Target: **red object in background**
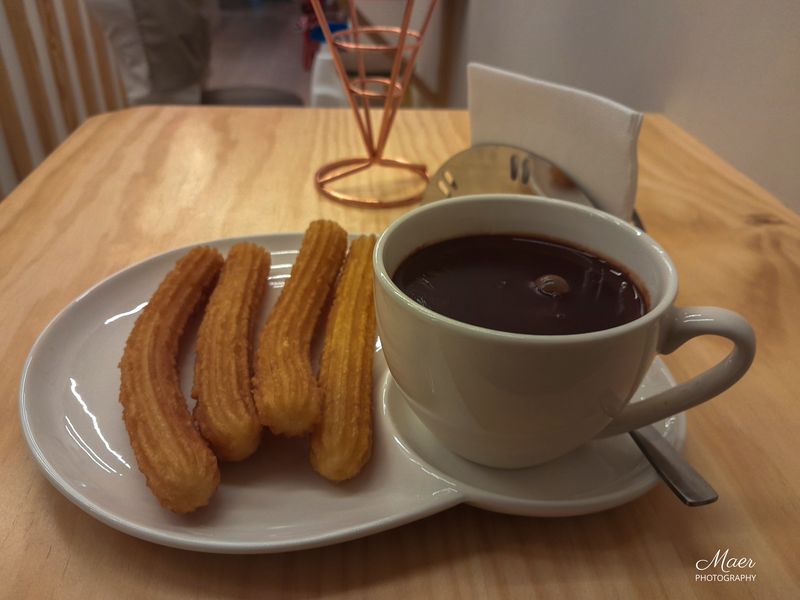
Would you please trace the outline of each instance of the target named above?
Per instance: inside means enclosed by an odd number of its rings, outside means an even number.
[[[316,19],[303,14],[300,19],[300,24],[303,34],[302,62],[304,70],[309,71],[313,63],[314,57],[319,48],[320,43],[312,39],[311,34],[313,28],[317,26]]]
[[[312,29],[319,25],[310,2],[304,0],[300,5],[301,15],[298,20],[298,27],[303,36],[302,57],[302,63],[305,71],[309,71],[313,62],[313,59],[319,47],[319,43],[312,39],[311,34]]]
[[[320,40],[324,38],[319,27],[319,22],[310,1],[306,0],[299,5],[302,13],[298,21],[298,26],[303,35],[302,61],[304,70],[309,71],[313,63],[313,59],[320,46]],[[338,23],[340,20],[340,10],[335,0],[328,0],[322,2],[324,12],[333,30],[337,31],[346,27],[346,23]]]

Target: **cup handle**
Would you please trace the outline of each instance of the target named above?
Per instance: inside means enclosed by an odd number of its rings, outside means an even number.
[[[659,345],[659,354],[670,354],[690,339],[703,335],[717,335],[729,339],[735,344],[730,354],[715,366],[687,381],[639,402],[628,404],[614,420],[595,437],[601,438],[624,433],[672,416],[704,402],[723,392],[739,380],[749,368],[754,358],[756,345],[754,331],[748,322],[738,314],[729,310],[713,307],[673,307],[667,319],[666,331]]]

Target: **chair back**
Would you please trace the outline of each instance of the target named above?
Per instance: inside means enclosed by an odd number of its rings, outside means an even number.
[[[112,54],[102,31],[93,20],[81,0],[1,0],[0,5],[0,198],[4,197],[42,161],[49,153],[87,118],[98,113],[119,109],[126,105],[125,95]]]

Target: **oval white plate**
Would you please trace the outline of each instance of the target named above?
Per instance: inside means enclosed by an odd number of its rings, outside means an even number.
[[[20,415],[25,438],[42,471],[60,492],[95,518],[123,532],[164,545],[202,551],[228,553],[278,552],[320,546],[364,536],[433,514],[463,501],[490,510],[536,516],[566,516],[603,510],[635,499],[659,480],[628,435],[590,443],[567,456],[539,467],[514,471],[485,468],[461,459],[441,448],[407,408],[378,348],[374,367],[376,408],[373,458],[361,474],[350,482],[336,486],[319,477],[308,464],[306,440],[279,439],[266,432],[258,454],[241,463],[223,463],[221,484],[209,506],[185,517],[163,510],[150,493],[136,464],[121,416],[118,364],[126,339],[138,315],[164,276],[187,248],[159,255],[110,277],[76,299],[51,322],[33,346],[23,372],[20,390]],[[273,253],[268,295],[261,317],[262,323],[275,302],[298,252],[303,234],[284,234],[222,240],[208,243],[225,253],[232,244],[246,239],[264,245]],[[665,365],[656,359],[639,393],[640,397],[675,385]],[[189,395],[194,357],[194,325],[189,327],[181,359],[183,389]],[[668,441],[680,449],[685,437],[685,417],[680,415],[656,425]]]

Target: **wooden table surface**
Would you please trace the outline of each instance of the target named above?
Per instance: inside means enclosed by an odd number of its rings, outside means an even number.
[[[341,110],[147,107],[92,117],[0,204],[0,390],[4,418],[0,422],[0,592],[1,598],[222,597],[563,597],[785,598],[800,588],[800,456],[797,430],[800,425],[800,329],[795,311],[800,303],[800,217],[662,116],[648,116],[641,134],[638,209],[649,231],[673,257],[681,277],[680,304],[720,305],[740,312],[755,326],[759,347],[755,365],[737,386],[690,413],[686,457],[717,487],[719,502],[689,510],[661,484],[634,502],[603,513],[573,518],[543,519],[499,515],[464,506],[371,537],[319,549],[277,555],[239,556],[207,555],[157,546],[110,529],[73,505],[44,479],[24,442],[18,418],[18,383],[26,356],[40,331],[67,303],[101,279],[137,261],[172,248],[220,237],[302,230],[312,218],[334,218],[350,231],[380,231],[405,208],[379,211],[347,207],[317,198],[311,176],[321,163],[360,152],[351,114]],[[398,118],[388,152],[425,162],[432,169],[468,144],[468,118],[460,111],[402,111]],[[695,563],[727,548],[730,556],[752,558],[755,582],[697,582]],[[679,381],[709,366],[729,350],[725,341],[707,337],[692,341],[666,360]]]

